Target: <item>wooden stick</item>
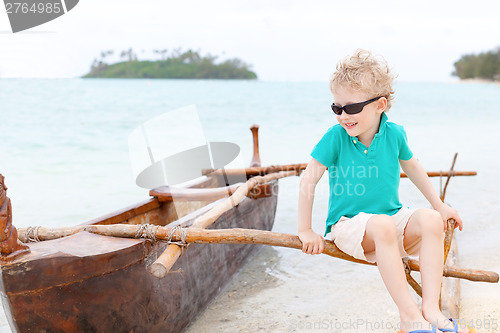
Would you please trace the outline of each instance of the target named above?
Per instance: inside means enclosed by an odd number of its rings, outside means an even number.
[[[453,219],[449,219],[447,222],[447,229],[445,233],[444,244],[444,263],[446,263],[446,262],[453,238],[454,231],[456,223],[457,222]]]
[[[182,249],[180,246],[173,244],[169,244],[165,250],[156,260],[150,267],[150,273],[154,276],[158,278],[162,278],[166,276],[171,269],[182,253]]]
[[[444,265],[446,265],[447,260],[449,252],[451,247],[456,221],[453,219],[449,219],[447,222],[447,228],[445,233],[444,242]],[[440,310],[442,305],[443,293],[441,289],[439,300]],[[442,283],[443,285],[443,280]]]
[[[411,274],[411,269],[408,262],[410,259],[409,257],[405,257],[402,259],[406,277],[408,283],[421,298],[422,296],[422,288],[420,284],[415,280]]]
[[[445,171],[428,171],[427,174],[430,177],[449,176],[453,177],[456,176],[473,176],[477,175],[477,171],[451,171],[453,172]],[[400,176],[402,178],[407,178],[407,176],[405,173],[401,173]]]
[[[85,226],[79,226],[75,227],[66,227],[56,228],[38,227],[34,227],[18,228],[18,238],[21,242],[26,243],[37,241],[43,241],[56,239],[65,237],[70,236],[77,233],[85,230]]]
[[[225,212],[239,204],[252,188],[259,184],[263,184],[273,180],[295,175],[295,171],[284,172],[274,173],[264,176],[259,176],[251,178],[244,184],[239,187],[230,197],[223,201],[206,213],[196,219],[192,226],[189,228],[196,228],[203,229],[209,226],[219,217]],[[182,250],[180,246],[174,244],[170,244],[162,255],[151,265],[150,270],[152,275],[158,278],[162,278],[166,276],[178,258],[180,257]]]
[[[441,309],[444,315],[448,318],[459,318],[460,302],[460,279],[453,278],[449,277],[443,277],[442,282],[442,286],[440,296],[440,303]],[[446,262],[446,265],[454,267],[458,265],[458,250],[456,242],[452,242],[451,248]]]
[[[458,318],[460,295],[459,280],[454,280],[447,278],[442,279],[442,280],[439,298],[439,304],[440,310],[444,310],[450,312],[446,314],[452,318]],[[456,222],[453,218],[447,221],[447,227],[444,239],[444,259],[443,264],[446,265],[453,239]],[[444,202],[448,185],[457,159],[458,153],[455,153],[445,185],[442,189],[440,184],[441,195],[440,199]],[[450,261],[457,261],[458,259],[452,257]],[[453,255],[456,256],[458,252],[454,251]],[[442,179],[440,176],[440,183]],[[456,247],[456,241],[455,243],[455,249]]]
[[[259,175],[263,175],[275,172],[284,171],[296,171],[300,174],[307,167],[307,163],[301,163],[299,164],[276,165],[265,167],[252,167],[241,169],[216,169],[218,170],[210,169],[204,169],[202,172],[203,175],[211,175],[222,176],[223,174],[230,175],[245,175],[250,176]],[[473,176],[477,175],[477,171],[429,171],[427,173],[429,177],[450,176],[450,177],[457,176]],[[401,178],[405,178],[408,176],[403,172],[399,174]]]
[[[444,202],[445,197],[447,188],[451,177],[451,173],[453,172],[456,161],[458,154],[459,153],[455,153],[454,158],[452,162],[452,163],[449,174],[448,174],[446,182],[442,191],[441,200]]]
[[[307,163],[300,164],[277,165],[265,167],[256,166],[242,169],[223,169],[225,170],[217,169],[218,170],[210,169],[206,169],[202,170],[202,175],[211,175],[220,176],[224,173],[228,175],[235,175],[233,176],[242,175],[252,176],[259,175],[263,175],[276,172],[285,171],[295,171],[299,173],[303,171],[307,167]]]
[[[259,127],[256,123],[250,127],[250,128],[253,138],[253,154],[252,159],[250,165],[250,167],[260,167],[261,165],[260,155],[259,150],[258,133]]]
[[[422,288],[420,284],[415,280],[411,274],[411,270],[410,272],[406,272],[405,270],[406,278],[408,283],[421,298],[422,296]]]
[[[172,241],[180,241],[184,238],[187,243],[205,243],[244,244],[259,244],[292,248],[302,249],[302,244],[298,236],[294,235],[251,229],[217,229],[183,228],[182,230],[165,227],[158,227],[156,234],[156,239],[161,240],[167,240],[170,236]],[[38,231],[38,236],[41,240],[45,240],[58,238],[81,231],[85,231],[106,236],[135,238],[138,229],[141,225],[116,224],[117,225],[91,225],[79,227],[75,227],[72,231],[67,228],[62,228],[62,232],[58,233],[58,229],[43,228],[41,226]],[[443,272],[443,276],[446,276],[465,279],[472,281],[478,281],[496,283],[500,280],[497,272],[468,269],[457,267],[445,266]],[[375,264],[354,258],[344,253],[335,245],[333,241],[325,240],[325,245],[324,254],[353,262],[375,266]],[[418,260],[407,258],[408,268],[414,271],[419,271],[420,269]]]
[[[453,219],[449,219],[447,222],[447,229],[445,233],[444,244],[444,263],[446,263],[447,258],[453,238],[454,230],[456,225],[456,221]],[[441,199],[444,202],[445,197],[446,193],[446,189],[448,185],[450,179],[453,172],[456,161],[458,154],[459,153],[455,153],[453,161],[449,171],[446,183],[442,192]]]

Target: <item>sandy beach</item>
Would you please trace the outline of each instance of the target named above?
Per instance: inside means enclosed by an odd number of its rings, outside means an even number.
[[[237,332],[396,332],[399,319],[396,308],[385,289],[376,268],[355,264],[324,256],[311,257],[294,250],[264,247],[240,273],[225,290],[187,330],[188,333]],[[462,295],[460,320],[474,325],[479,332],[499,332],[500,304],[500,293],[498,284],[492,284],[463,281],[461,285]],[[490,260],[463,260],[463,266],[500,271],[500,255]],[[314,265],[309,265],[300,273],[293,277],[286,271],[294,269],[297,274],[306,261],[314,261]]]
[[[398,315],[395,306],[387,293],[376,268],[347,262],[325,256],[308,256],[296,250],[264,246],[250,261],[212,304],[199,317],[191,326],[187,328],[186,333],[239,332],[243,333],[260,332],[395,332],[398,321]],[[498,321],[500,317],[500,292],[498,284],[492,284],[463,281],[461,285],[462,296],[461,303],[461,320],[474,323],[479,332],[500,332]],[[482,256],[461,260],[461,265],[500,272],[500,253],[492,248],[492,257],[485,260]],[[11,332],[3,311],[0,318],[0,333]]]
[[[252,261],[187,331],[191,333],[200,332],[253,332],[257,331],[272,332],[353,332],[366,331],[365,326],[379,332],[391,332],[391,326],[396,324],[397,315],[389,297],[384,291],[382,283],[375,268],[366,266],[362,268],[357,265],[323,256],[310,257],[296,250],[276,249],[264,247]],[[314,261],[315,265],[303,265],[308,261]],[[344,277],[350,277],[346,282]]]

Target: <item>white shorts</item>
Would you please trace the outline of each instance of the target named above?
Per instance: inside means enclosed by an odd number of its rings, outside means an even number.
[[[365,253],[361,244],[365,235],[366,225],[369,219],[376,214],[361,213],[351,218],[343,217],[332,227],[331,234],[331,238],[339,249],[357,259],[364,260],[372,263],[376,262],[375,252]],[[405,248],[403,244],[404,231],[411,216],[416,210],[403,207],[392,217],[396,225],[398,234],[398,241],[401,257],[411,255],[415,255],[420,245],[420,240],[410,244]]]

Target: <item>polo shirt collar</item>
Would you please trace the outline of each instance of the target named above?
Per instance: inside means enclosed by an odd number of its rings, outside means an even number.
[[[386,126],[385,126],[388,120],[388,118],[386,114],[386,112],[383,112],[381,116],[381,119],[378,133],[383,133],[385,129]]]

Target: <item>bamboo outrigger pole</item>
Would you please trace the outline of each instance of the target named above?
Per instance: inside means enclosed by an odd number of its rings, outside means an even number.
[[[277,172],[284,171],[295,171],[300,174],[307,167],[307,163],[299,163],[297,164],[276,165],[265,167],[253,167],[238,169],[216,169],[218,170],[210,169],[206,169],[202,171],[202,174],[207,176],[211,175],[218,176],[229,175],[227,176],[245,175],[249,176],[264,175]],[[462,176],[473,176],[477,175],[477,171],[455,171],[452,170],[448,171],[428,171],[427,174],[430,177],[439,177],[443,176],[447,177]],[[407,178],[407,175],[401,171],[400,176],[402,178]]]
[[[175,228],[151,226],[155,228],[155,239],[160,240],[184,241],[187,243],[199,243],[248,244],[259,244],[292,248],[298,249],[302,249],[302,244],[298,236],[293,235],[253,229],[242,229],[238,228],[230,229],[208,229],[188,227],[189,228]],[[81,231],[85,231],[105,236],[109,236],[127,238],[137,238],[138,230],[144,225],[115,224],[117,225],[92,225],[69,228],[58,228],[54,229],[41,227],[38,228],[37,235],[40,240],[46,240],[55,239],[71,235]],[[499,275],[495,272],[462,268],[453,266],[445,266],[443,272],[443,276],[465,279],[472,281],[478,281],[496,283],[499,281]],[[359,263],[375,266],[375,264],[354,258],[344,253],[330,240],[325,240],[325,247],[323,253],[333,257]],[[420,271],[419,261],[415,259],[408,259],[407,261],[411,270],[416,271]],[[26,232],[26,228],[20,228],[19,233],[21,242],[27,238]]]

